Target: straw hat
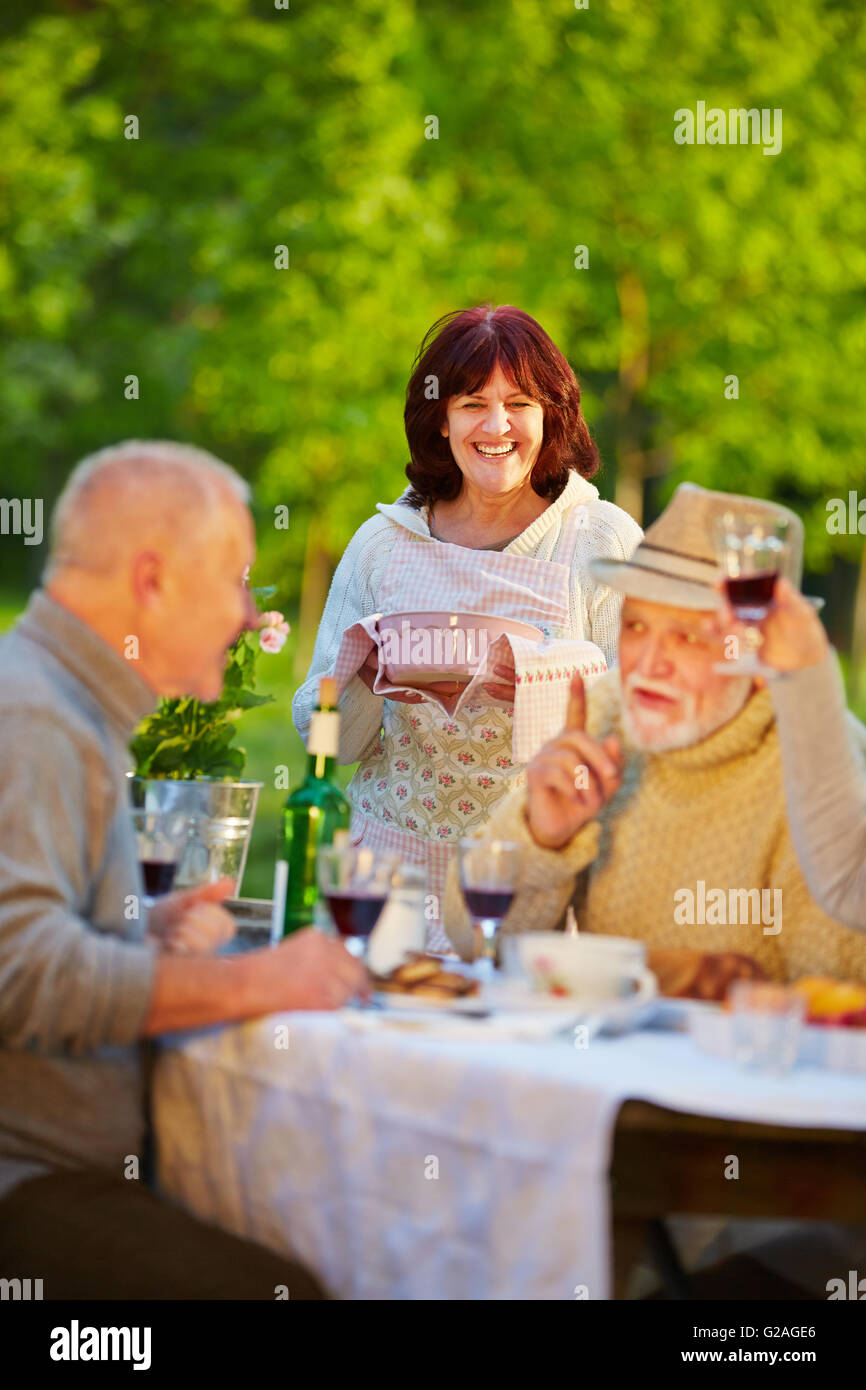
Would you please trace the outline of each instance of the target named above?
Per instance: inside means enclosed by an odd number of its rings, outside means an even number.
[[[598,557],[590,562],[591,573],[602,583],[629,596],[669,606],[708,610],[718,607],[719,597],[712,586],[721,575],[716,550],[714,524],[727,510],[746,510],[789,522],[788,540],[789,555],[781,568],[797,588],[801,579],[804,529],[801,519],[787,508],[765,500],[708,490],[691,483],[682,483],[666,508],[650,527],[630,559],[622,561]]]

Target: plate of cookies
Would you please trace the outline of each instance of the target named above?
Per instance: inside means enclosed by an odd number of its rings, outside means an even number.
[[[374,976],[374,1002],[383,1009],[397,1011],[443,1011],[467,1014],[488,1014],[489,1006],[482,1001],[480,983],[472,966],[426,953],[410,953],[404,961],[385,976]]]

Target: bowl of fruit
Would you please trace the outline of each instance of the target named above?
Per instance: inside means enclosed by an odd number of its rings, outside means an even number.
[[[822,1027],[837,1027],[866,1029],[866,986],[826,977],[804,977],[794,983],[792,988],[805,998],[807,1007],[806,1022],[811,1025]]]

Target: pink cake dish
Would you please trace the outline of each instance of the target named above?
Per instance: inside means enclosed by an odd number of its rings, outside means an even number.
[[[387,679],[392,685],[423,686],[442,681],[469,683],[485,660],[489,648],[499,636],[516,636],[538,644],[544,641],[544,634],[539,628],[526,623],[489,614],[440,610],[394,613],[379,617],[377,627],[381,643],[382,668]]]

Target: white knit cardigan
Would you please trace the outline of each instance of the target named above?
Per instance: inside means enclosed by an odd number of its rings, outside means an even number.
[[[610,667],[616,662],[622,596],[592,578],[588,562],[595,556],[629,559],[643,534],[631,516],[612,503],[600,499],[596,487],[573,471],[561,495],[504,550],[506,554],[530,556],[549,561],[554,557],[567,509],[584,504],[587,510],[587,524],[580,529],[572,561],[569,616],[574,640],[589,639],[601,648]],[[381,610],[379,598],[384,574],[401,529],[429,538],[428,508],[414,509],[404,502],[406,492],[393,504],[377,504],[377,514],[366,521],[353,536],[334,574],[320,626],[308,675],[293,697],[292,721],[305,743],[321,677],[333,671],[343,632],[355,622]],[[374,695],[357,675],[348,685],[340,701],[341,723],[338,762],[348,764],[359,761],[377,737],[382,720],[383,697]]]

